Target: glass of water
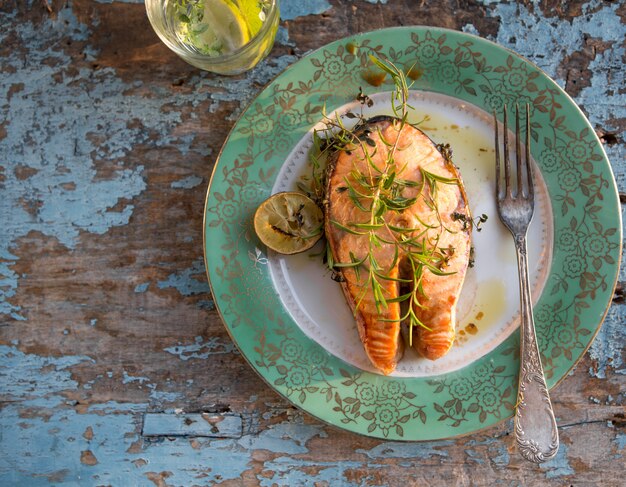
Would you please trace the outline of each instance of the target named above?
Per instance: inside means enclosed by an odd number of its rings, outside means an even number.
[[[147,15],[156,33],[167,46],[188,63],[201,69],[225,75],[235,75],[249,70],[268,55],[273,45],[280,18],[279,9],[279,0],[145,0]]]

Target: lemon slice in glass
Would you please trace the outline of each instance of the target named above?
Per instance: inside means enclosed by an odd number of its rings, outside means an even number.
[[[246,21],[246,23],[252,36],[254,36],[261,28],[265,19],[265,12],[260,6],[259,0],[239,0],[238,4],[241,12]]]
[[[294,192],[282,192],[273,195],[262,203],[258,208],[254,216],[254,225],[255,231],[260,240],[269,248],[282,254],[294,254],[310,249],[321,238],[322,234],[324,217],[322,211],[313,200],[300,193]]]
[[[251,37],[247,21],[237,5],[230,0],[205,0],[193,6],[189,15],[184,16],[186,21],[180,25],[179,36],[199,51],[205,54],[217,56],[223,55],[238,49],[247,43]]]

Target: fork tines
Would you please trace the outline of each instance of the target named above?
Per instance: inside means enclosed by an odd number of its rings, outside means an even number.
[[[519,107],[516,103],[516,120],[515,143],[516,169],[516,183],[514,186],[511,181],[511,169],[508,130],[508,113],[506,104],[504,107],[503,126],[504,132],[503,142],[504,164],[504,174],[505,190],[504,195],[501,189],[501,166],[499,132],[499,127],[496,113],[494,111],[495,135],[496,179],[497,194],[499,199],[508,198],[519,198],[532,200],[534,194],[533,187],[533,183],[532,168],[530,162],[530,113],[529,104],[526,104],[525,148],[523,157],[520,146],[520,118]],[[524,164],[526,167],[524,171]]]

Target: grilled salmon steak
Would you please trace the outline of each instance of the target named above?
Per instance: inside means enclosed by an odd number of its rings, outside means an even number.
[[[354,128],[354,140],[334,151],[329,159],[325,204],[325,232],[344,294],[355,316],[358,332],[366,353],[374,366],[384,374],[390,374],[395,368],[404,351],[401,327],[403,322],[411,323],[412,344],[424,358],[435,360],[446,354],[455,339],[455,310],[470,258],[471,218],[465,192],[457,169],[450,160],[448,151],[437,146],[420,130],[391,117],[374,117]]]

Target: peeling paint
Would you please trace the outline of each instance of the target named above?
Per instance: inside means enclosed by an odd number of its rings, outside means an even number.
[[[277,57],[270,57],[260,63],[248,73],[245,78],[230,78],[207,76],[203,73],[190,82],[197,85],[196,89],[202,91],[205,86],[218,89],[218,91],[213,91],[210,96],[211,104],[209,108],[209,112],[216,112],[220,107],[222,102],[231,102],[237,104],[225,119],[236,122],[241,113],[258,93],[258,87],[266,84],[298,59],[295,55],[285,55]]]
[[[242,416],[233,414],[188,413],[149,413],[144,416],[142,432],[142,436],[171,436],[202,437],[225,438],[240,438],[242,435]]]
[[[626,449],[626,433],[618,433],[614,441],[617,446],[617,451],[623,453]]]
[[[356,487],[364,485],[375,487],[371,482],[373,475],[367,475],[356,481],[351,481],[346,478],[346,471],[352,469],[359,469],[364,467],[361,463],[354,461],[330,462],[319,462],[296,459],[288,457],[280,457],[264,463],[265,469],[262,474],[257,476],[260,485],[264,487],[271,487],[278,486],[282,487],[327,485],[331,486],[338,485],[345,487]],[[377,465],[376,469],[385,468],[385,465]]]
[[[506,445],[501,442],[495,442],[494,440],[492,445],[491,445],[489,450],[490,454],[490,458],[493,463],[499,467],[507,467],[510,462],[510,456]]]
[[[475,440],[471,439],[466,442],[466,447],[465,452],[469,458],[471,460],[477,464],[481,465],[488,462],[499,467],[505,467],[509,465],[510,457],[506,444],[501,441],[501,439],[495,437],[484,440]],[[485,454],[484,447],[487,446],[487,454]],[[474,450],[475,447],[479,447],[478,451]]]
[[[331,6],[327,0],[288,0],[281,3],[280,12],[281,20],[292,20],[298,17],[310,15],[320,14],[330,9]]]
[[[544,471],[547,479],[552,479],[572,475],[576,473],[569,463],[569,459],[567,458],[568,446],[561,441],[557,454],[554,458],[547,462],[540,464],[540,468]]]
[[[469,460],[477,464],[482,465],[486,462],[485,461],[484,454],[481,452],[477,452],[471,449],[465,449],[465,452]]]
[[[69,65],[71,59],[55,47],[59,27],[71,40],[80,41],[87,39],[88,29],[78,22],[70,8],[61,9],[55,21],[49,19],[36,27],[29,23],[20,24],[20,35],[31,40],[30,55],[26,58],[4,58],[0,83],[0,93],[8,93],[13,83],[23,83],[23,89],[12,97],[11,103],[0,106],[0,118],[7,120],[6,137],[0,140],[0,163],[6,170],[3,184],[3,197],[0,201],[0,214],[11,216],[0,235],[0,256],[6,260],[0,267],[0,312],[21,320],[21,310],[8,302],[18,288],[18,276],[10,269],[18,258],[11,251],[17,239],[34,230],[55,238],[69,249],[74,247],[81,231],[102,234],[112,227],[127,224],[134,207],[127,203],[115,211],[110,211],[122,198],[131,199],[146,188],[142,167],[117,170],[111,179],[97,179],[91,153],[97,157],[126,155],[132,141],[145,136],[126,129],[126,117],[119,114],[120,106],[131,106],[134,111],[139,107],[119,102],[124,87],[115,79],[111,70],[102,70],[96,76],[96,83],[92,85],[86,72],[80,72],[73,76],[65,72],[62,81],[55,81],[56,68],[51,64]],[[90,136],[103,132],[108,135],[106,144],[94,144]],[[20,179],[14,172],[19,165],[32,169],[26,179]],[[0,44],[4,43],[11,30],[5,28],[0,35]],[[45,103],[49,99],[59,100],[58,106]],[[11,21],[11,13],[3,21],[7,26]],[[158,111],[156,100],[150,109]],[[100,114],[97,118],[93,116],[95,110]],[[26,141],[38,141],[32,145]]]
[[[3,410],[2,429],[3,437],[12,437],[12,442],[0,441],[0,457],[7,460],[0,463],[0,485],[49,485],[39,477],[54,475],[61,466],[68,471],[61,481],[69,486],[95,482],[95,476],[99,476],[101,483],[123,485],[131,472],[130,467],[135,468],[123,452],[130,446],[131,438],[126,438],[125,434],[134,432],[133,415],[118,414],[105,417],[89,414],[78,414],[72,409],[51,411],[51,416],[45,419],[34,417],[29,420],[30,428],[24,430],[18,426],[19,418],[19,406],[11,405]],[[62,437],[51,430],[50,424],[63,424],[63,433]],[[89,426],[93,429],[94,441],[87,440],[82,435]],[[119,469],[112,472],[107,465],[117,464]],[[45,458],[56,461],[41,461]],[[91,456],[98,461],[93,463]],[[84,453],[88,450],[92,455]]]
[[[608,5],[603,2],[603,7],[595,12],[574,18],[570,24],[563,21],[559,22],[543,17],[539,9],[535,8],[532,13],[525,5],[517,3],[506,4],[498,3],[487,15],[494,17],[507,20],[500,25],[496,41],[501,45],[514,51],[531,60],[563,86],[563,80],[556,79],[556,72],[558,66],[566,56],[582,48],[586,35],[610,42],[622,43],[623,39],[623,28],[620,23],[620,19],[616,12],[619,7],[618,3]],[[598,3],[590,2],[584,10],[588,12]]]
[[[15,401],[33,400],[37,398],[42,398],[50,394],[68,390],[75,390],[79,385],[71,376],[70,367],[86,362],[94,363],[94,360],[87,356],[65,356],[57,358],[51,357],[41,357],[37,355],[23,353],[14,347],[0,345],[0,395],[4,400]]]
[[[211,300],[201,300],[197,301],[196,306],[200,309],[206,310],[209,311],[215,309],[215,305],[213,301]]]
[[[132,383],[137,382],[141,385],[145,382],[149,382],[150,380],[149,378],[145,377],[137,376],[133,376],[129,375],[126,371],[123,371],[123,376],[122,383],[124,384],[128,384]]]
[[[125,370],[123,372],[122,384],[126,385],[131,384],[138,384],[140,389],[147,389],[150,391],[149,395],[150,401],[152,405],[160,405],[163,403],[173,403],[184,399],[183,393],[178,391],[169,391],[159,390],[159,386],[152,382],[150,378],[143,376],[135,376],[129,375]]]
[[[481,34],[479,32],[473,24],[467,24],[463,26],[461,30],[466,33],[478,36]]]
[[[226,480],[239,480],[242,472],[249,470],[252,460],[252,449],[266,449],[278,454],[289,455],[308,452],[305,443],[314,436],[324,434],[319,426],[296,425],[287,423],[273,426],[259,435],[248,435],[238,440],[222,439],[198,442],[195,449],[186,438],[163,442],[147,442],[131,450],[131,446],[141,440],[140,433],[141,415],[135,414],[145,412],[145,405],[107,402],[106,415],[98,414],[103,408],[89,408],[88,412],[79,414],[72,409],[50,411],[51,415],[46,419],[35,417],[29,420],[30,428],[20,428],[19,406],[10,403],[2,412],[2,434],[14,440],[0,443],[0,485],[48,485],[41,477],[56,474],[61,466],[68,471],[62,481],[66,485],[145,485],[145,473],[155,470],[172,472],[167,484],[176,485],[196,485],[201,474],[203,485]],[[92,465],[81,463],[85,451],[90,451],[98,461]],[[63,436],[50,429],[51,424],[63,424]],[[90,427],[94,438],[90,440],[83,436]],[[19,465],[10,459],[20,459]]]
[[[179,291],[182,295],[187,296],[202,294],[210,294],[210,288],[204,277],[205,273],[204,261],[201,258],[194,261],[192,267],[179,272],[170,274],[167,279],[156,283],[159,289],[173,288]],[[203,276],[201,281],[195,279],[191,276]]]
[[[149,286],[149,283],[140,283],[142,284],[138,284],[134,289],[134,292],[137,293],[142,293],[146,292]]]
[[[183,393],[174,391],[160,391],[153,385],[147,386],[152,389],[150,393],[150,399],[158,404],[163,403],[173,403],[184,399]]]
[[[89,450],[85,450],[81,452],[80,462],[84,464],[89,466],[93,466],[98,464],[98,461],[94,454]]]
[[[445,441],[437,441],[418,443],[384,442],[369,450],[357,450],[358,453],[362,453],[373,459],[396,458],[414,459],[418,458],[421,459],[435,457],[447,457],[448,453],[447,448],[455,443],[446,439]]]
[[[617,373],[626,374],[626,367],[624,367],[623,358],[624,351],[623,346],[623,333],[626,311],[614,305],[609,311],[603,325],[599,331],[588,352],[595,364],[589,369],[590,375],[599,378],[606,378],[606,373],[608,366],[614,369]]]
[[[189,345],[179,345],[172,347],[165,348],[164,351],[177,356],[182,360],[185,361],[192,359],[206,359],[212,355],[221,354],[235,354],[239,353],[232,341],[224,342],[219,337],[211,337],[205,343],[202,336],[198,336],[194,338],[194,343]]]
[[[172,182],[170,186],[175,189],[190,189],[195,187],[201,184],[204,180],[203,178],[198,176],[193,175],[182,179]]]
[[[327,436],[321,425],[312,425],[288,423],[281,423],[272,426],[257,435],[249,435],[237,440],[239,445],[248,450],[255,450],[259,449],[268,450],[277,453],[284,453],[292,455],[309,452],[306,443],[312,438],[317,436],[324,438]]]
[[[619,121],[626,119],[626,91],[618,87],[626,87],[626,75],[623,60],[626,55],[626,50],[617,42],[613,48],[604,52],[596,53],[595,59],[590,62],[588,68],[592,74],[589,88],[585,87],[576,98],[577,102],[585,106],[590,121],[594,127],[601,127],[608,131],[619,131]],[[604,146],[610,161],[624,161],[626,155],[624,152],[625,144],[620,143]],[[626,256],[623,255],[622,263],[626,263]],[[623,317],[626,321],[626,310],[624,310]],[[624,272],[624,264],[621,271]]]
[[[65,72],[60,82],[55,77],[59,66],[69,65],[72,60],[55,46],[61,26],[71,40],[85,41],[89,34],[88,28],[78,21],[69,6],[59,12],[56,20],[48,19],[36,27],[29,23],[20,25],[20,35],[33,40],[31,54],[25,60],[6,58],[2,66],[4,75],[0,80],[0,93],[8,93],[12,85],[22,82],[23,90],[14,94],[10,103],[0,106],[0,119],[7,120],[6,137],[0,140],[0,154],[12,154],[11,160],[0,159],[0,164],[5,168],[0,213],[12,215],[0,237],[0,312],[18,320],[24,319],[23,310],[10,302],[19,284],[19,276],[11,269],[19,257],[12,253],[16,240],[34,230],[54,238],[71,250],[75,248],[81,232],[103,234],[113,227],[127,224],[134,209],[132,202],[119,206],[120,200],[131,200],[146,189],[142,166],[124,168],[124,158],[135,145],[147,142],[150,132],[160,133],[156,146],[174,145],[182,154],[189,152],[195,139],[193,135],[174,135],[174,127],[182,121],[176,107],[200,102],[197,92],[208,87],[221,89],[210,95],[213,111],[224,101],[236,101],[239,105],[232,114],[233,119],[263,85],[295,60],[295,56],[285,56],[263,62],[246,79],[230,80],[200,72],[189,82],[195,88],[190,94],[181,93],[168,111],[163,111],[161,96],[141,97],[141,103],[135,103],[132,95],[124,94],[128,88],[109,67],[93,71],[83,68],[72,74]],[[120,168],[108,180],[97,176],[94,161],[120,159]],[[23,166],[31,170],[28,177],[22,180],[15,175],[15,168]],[[188,188],[198,181],[196,175],[179,183]],[[195,146],[193,150],[205,155],[211,152],[209,147]],[[87,45],[84,52],[92,60],[97,53]],[[200,286],[189,292],[205,292],[209,288]],[[0,43],[4,42],[9,32],[1,32]],[[45,103],[50,99],[58,100],[57,104]],[[39,144],[24,144],[35,139]],[[128,120],[140,122],[128,125]]]
[[[289,37],[289,33],[288,29],[282,26],[279,26],[275,39],[275,43],[281,45],[293,47],[297,45],[292,41],[291,41]]]
[[[117,414],[136,414],[144,412],[146,409],[146,403],[141,403],[137,404],[132,402],[120,403],[116,401],[107,401],[107,402],[92,404],[89,408],[89,412],[93,413],[97,413],[99,417]]]
[[[623,58],[625,54],[623,44],[624,30],[617,12],[620,2],[611,4],[592,1],[582,6],[584,15],[574,18],[571,23],[559,22],[543,17],[537,7],[532,13],[524,5],[516,3],[508,4],[498,3],[488,15],[506,20],[500,24],[496,42],[528,58],[551,76],[559,85],[564,86],[564,80],[557,76],[557,68],[567,56],[584,49],[586,38],[595,38],[611,44],[612,48],[604,52],[597,52],[588,67],[592,74],[591,85],[583,89],[575,99],[577,103],[584,105],[590,121],[594,125],[616,130],[611,121],[617,121],[626,117],[626,93],[618,88],[626,83],[626,75],[623,68]],[[614,147],[605,147],[611,161],[623,160],[623,144],[614,144]],[[518,36],[519,32],[524,32],[524,36]]]
[[[317,462],[310,442],[328,444],[323,424],[304,424],[285,402],[266,403],[243,431],[264,431],[234,439],[187,440],[143,440],[140,421],[147,411],[186,406],[186,396],[206,390],[198,380],[159,380],[142,375],[142,368],[123,362],[122,378],[112,363],[98,364],[89,356],[44,357],[19,351],[17,345],[32,346],[37,337],[25,337],[0,348],[0,485],[178,485],[240,483],[244,471],[262,485],[375,485],[401,468],[430,467],[460,469],[464,460],[472,470],[495,475],[510,467],[509,442],[497,437],[423,443],[367,442],[376,445]],[[144,85],[141,97],[131,94],[142,82],[123,82],[112,68],[67,70],[77,64],[63,51],[59,38],[88,43],[93,33],[75,17],[70,6],[35,26],[24,22],[18,34],[28,43],[28,56],[7,56],[0,59],[0,94],[10,93],[10,100],[0,107],[0,129],[7,133],[0,135],[0,214],[7,215],[0,238],[0,313],[22,321],[28,312],[11,302],[24,277],[13,270],[20,257],[17,242],[32,231],[57,240],[69,250],[79,249],[83,234],[105,234],[113,228],[130,223],[135,207],[132,201],[146,191],[145,169],[126,160],[133,147],[144,144],[206,155],[218,149],[199,144],[193,134],[177,135],[183,108],[209,105],[210,112],[229,113],[228,120],[235,120],[260,88],[299,56],[271,57],[245,76],[228,79],[205,72],[194,73],[176,96],[166,90]],[[570,23],[542,17],[537,1],[530,7],[485,1],[493,17],[503,18],[497,40],[525,55],[553,75],[566,57],[584,48],[585,34],[613,45],[590,61],[591,86],[582,89],[576,100],[584,105],[594,126],[614,131],[626,116],[624,61],[623,31],[615,10],[624,2],[591,2],[582,8],[586,14]],[[622,322],[626,319],[624,306],[613,306],[589,354],[595,363],[589,373],[602,379],[611,373],[624,374]],[[162,280],[129,284],[135,293],[172,288],[184,296],[207,295],[193,300],[192,309],[214,309],[200,257],[187,269],[181,269]],[[178,343],[162,350],[182,360],[218,360],[238,353],[232,342],[213,336],[196,336],[191,343]],[[563,444],[556,459],[534,470],[549,481],[577,474],[577,458],[568,459],[568,446]],[[284,20],[329,11],[330,1],[283,1]],[[95,384],[106,375],[124,398],[141,396],[144,402],[105,402]],[[611,456],[621,458],[626,445],[626,436],[609,421]],[[193,189],[205,181],[194,174],[169,184],[172,189]],[[95,379],[82,382],[71,372],[92,365],[101,366]],[[82,330],[63,323],[54,331],[69,343]],[[285,26],[280,28],[276,44],[297,48]],[[623,162],[623,143],[606,146],[610,159]],[[96,172],[104,161],[114,161],[118,170],[104,177]],[[78,323],[91,334],[98,319],[87,313]],[[83,50],[86,61],[96,60],[97,52],[87,44]],[[606,401],[589,397],[600,406],[622,402],[608,395]],[[99,4],[143,2],[139,0],[96,0]],[[14,14],[2,12],[3,25],[13,25]],[[237,400],[256,409],[257,396]],[[501,479],[493,485],[520,485],[517,481]],[[477,33],[474,24],[464,25],[464,32]],[[1,31],[0,43],[6,43],[8,32]],[[28,7],[44,8],[33,0]],[[374,5],[387,0],[364,0]]]

